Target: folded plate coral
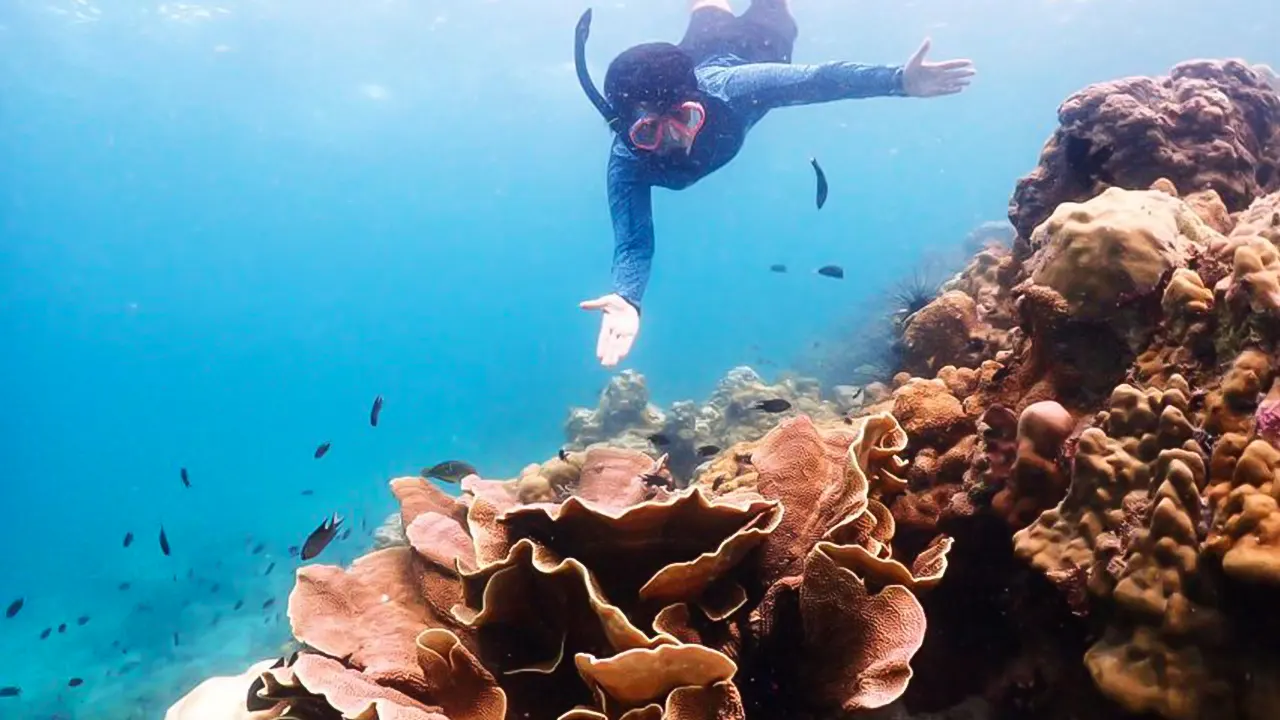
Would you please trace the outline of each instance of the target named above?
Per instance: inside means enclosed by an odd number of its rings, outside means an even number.
[[[345,568],[313,564],[300,569],[289,603],[290,627],[304,649],[294,659],[254,671],[256,681],[226,713],[275,713],[290,717],[416,720],[497,720],[501,718],[742,718],[753,708],[771,712],[853,710],[885,706],[903,694],[912,675],[910,661],[923,642],[927,623],[917,595],[940,582],[952,540],[940,535],[910,562],[893,553],[894,520],[880,498],[901,488],[907,434],[890,414],[875,414],[849,424],[836,421],[820,428],[805,414],[788,418],[756,442],[740,443],[718,458],[696,486],[677,491],[662,465],[640,452],[599,446],[526,468],[519,479],[502,482],[465,478],[461,497],[451,497],[419,477],[392,480],[408,545],[380,548]]]

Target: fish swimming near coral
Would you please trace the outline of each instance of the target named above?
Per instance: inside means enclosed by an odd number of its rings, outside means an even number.
[[[123,547],[126,548],[130,547],[133,541],[134,537],[133,532],[126,532],[123,541]]]
[[[639,479],[647,485],[655,487],[670,487],[671,483],[671,479],[661,474],[667,465],[669,454],[664,454],[654,462],[650,469],[645,472],[640,474]]]
[[[771,272],[778,273],[787,273],[787,266],[784,264],[774,264],[769,267]]]
[[[561,448],[558,452],[557,455],[560,461],[564,462],[568,462],[568,454],[565,449]]]
[[[303,561],[309,560],[319,555],[335,537],[343,519],[335,513],[330,518],[326,518],[308,537],[301,550],[301,557]]]
[[[17,697],[21,696],[21,688],[16,686],[7,686],[5,687],[0,687],[0,698]]]
[[[191,484],[187,468],[183,467],[180,470],[180,478],[185,488],[190,488]]]
[[[74,677],[70,678],[67,684],[68,686],[73,688],[81,686],[84,682],[82,678]]]
[[[159,544],[162,551],[165,556],[169,556],[171,551],[170,545],[165,531],[162,525],[160,532],[159,539]]]
[[[13,618],[21,611],[25,603],[24,598],[19,598],[10,603],[10,604],[6,610],[6,618]]]
[[[297,557],[300,550],[298,546],[288,546],[288,554],[292,557]]]
[[[329,450],[331,446],[331,441],[325,441],[318,446],[314,452],[314,459],[322,459]]]
[[[475,467],[463,461],[449,460],[437,464],[431,467],[423,469],[420,474],[423,478],[433,478],[452,483],[456,483],[466,476],[478,473]]]
[[[274,569],[276,564],[272,561],[267,567],[263,574],[268,576]]]
[[[90,620],[90,616],[80,616],[77,620],[77,625],[82,626],[86,625]]]
[[[370,414],[370,423],[372,427],[377,427],[384,401],[382,396],[378,395],[375,399],[372,406]]]
[[[815,174],[816,184],[816,195],[815,197],[817,209],[822,209],[828,197],[828,182],[825,173],[816,159],[811,157],[810,162]]]
[[[836,279],[842,279],[844,276],[844,270],[840,266],[834,265],[826,265],[819,268],[816,272],[819,275]]]
[[[670,440],[664,433],[653,433],[648,438],[656,447],[663,447],[670,444]]]
[[[715,445],[707,444],[708,445],[703,445],[697,448],[696,452],[699,457],[707,457],[715,455],[721,452],[721,448]]]
[[[790,402],[781,398],[774,398],[755,402],[751,407],[755,409],[770,413],[780,413],[789,410],[792,406]]]
[[[264,609],[269,609],[275,605],[275,599],[270,598],[263,602],[262,607]]]

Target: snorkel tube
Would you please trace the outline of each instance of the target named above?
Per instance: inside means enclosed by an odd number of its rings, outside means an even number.
[[[586,43],[589,36],[592,17],[592,11],[589,7],[582,15],[577,24],[575,32],[575,67],[579,83],[587,97],[592,103],[614,132],[618,132],[618,125],[620,118],[616,111],[598,90],[591,78],[587,67],[585,55]]]

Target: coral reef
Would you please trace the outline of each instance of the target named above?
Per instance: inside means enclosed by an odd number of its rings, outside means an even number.
[[[598,407],[570,413],[567,450],[502,482],[468,477],[456,499],[418,478],[392,481],[400,515],[380,532],[379,548],[347,568],[310,566],[300,569],[288,609],[300,656],[198,687],[170,716],[253,683],[246,700],[211,719],[275,712],[291,717],[588,719],[922,717],[1267,720],[1280,699],[1280,334],[1280,99],[1259,69],[1231,60],[1183,62],[1162,78],[1130,78],[1084,88],[1062,104],[1059,128],[1010,201],[1013,242],[974,240],[964,268],[891,323],[893,367],[822,392],[816,381],[791,376],[771,386],[747,368],[734,368],[706,402],[655,408],[638,373],[623,372],[603,391]],[[782,398],[792,407],[779,415],[752,409],[756,401]]]
[[[704,447],[727,448],[743,442],[758,440],[782,418],[804,414],[819,422],[838,420],[843,414],[862,407],[865,401],[861,387],[846,386],[836,392],[832,400],[824,400],[818,383],[812,379],[790,376],[775,384],[769,385],[749,367],[737,367],[728,372],[705,402],[677,401],[666,412],[651,405],[643,376],[633,371],[624,371],[609,381],[595,409],[574,408],[565,426],[566,449],[584,449],[596,446],[605,446],[668,454],[668,465],[682,486],[693,476],[697,467],[709,459],[697,450]],[[781,414],[766,413],[751,407],[757,402],[772,399],[785,399],[792,407]],[[662,437],[661,444],[655,444],[654,435]]]

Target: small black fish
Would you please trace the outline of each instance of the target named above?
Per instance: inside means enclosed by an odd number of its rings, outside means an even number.
[[[844,270],[840,266],[834,265],[824,265],[815,272],[820,275],[837,279],[842,279],[844,276]]]
[[[378,423],[379,418],[383,405],[383,397],[379,394],[375,399],[373,403],[370,415],[370,422],[371,426],[376,427]]]
[[[308,489],[301,491],[301,495],[304,496],[310,496],[314,495],[314,491],[309,489]]]
[[[217,625],[221,618],[220,614],[215,613],[210,623],[211,627]]]
[[[90,617],[86,615],[87,616],[80,616],[77,620],[77,625],[82,626],[86,625],[90,621]]]
[[[180,477],[184,487],[189,488],[191,487],[188,470],[183,466],[180,470]]]
[[[786,400],[781,398],[770,399],[758,401],[751,406],[754,409],[761,410],[770,413],[777,413],[784,412],[792,407],[790,403]]]
[[[40,635],[40,640],[44,640],[48,638],[52,632],[53,629],[51,627],[45,629]]]
[[[58,626],[57,631],[60,634],[65,634],[67,627],[68,626],[64,623],[63,623]]]
[[[772,264],[769,268],[771,272],[778,273],[787,273],[787,266],[784,264]]]
[[[73,677],[68,681],[67,685],[72,688],[81,686],[84,681],[80,678]]]
[[[268,609],[275,605],[275,599],[271,598],[264,601],[262,605],[262,609]]]
[[[216,583],[210,587],[210,593],[215,594],[219,592],[220,588],[220,584]]]
[[[815,157],[810,159],[810,163],[814,170],[816,178],[816,204],[818,209],[821,209],[825,203],[828,195],[828,183],[824,172]]]
[[[334,538],[343,520],[335,512],[331,518],[326,518],[307,538],[301,551],[301,559],[305,561],[316,557]]]
[[[187,575],[187,579],[189,580],[194,578],[194,568],[189,568]]]
[[[670,444],[670,440],[664,433],[654,433],[647,438],[657,447],[663,447]]]
[[[9,605],[6,611],[6,618],[13,618],[21,611],[25,603],[24,598],[18,598]]]
[[[5,687],[0,687],[0,698],[7,697],[19,697],[21,694],[21,688],[14,686],[9,686]]]
[[[268,575],[272,572],[275,567],[275,563],[273,562],[268,565],[268,566],[264,572],[264,575]]]
[[[256,555],[262,553],[265,548],[264,544],[260,542],[255,545],[252,549],[251,554]]]
[[[170,546],[164,529],[162,525],[160,532],[159,539],[160,548],[165,556],[170,556]]]
[[[325,441],[317,447],[314,453],[314,459],[321,459],[327,453],[331,446],[331,442]],[[373,422],[376,426],[376,421]]]
[[[233,610],[237,610],[237,611],[243,608],[244,604],[244,600],[240,600],[235,603]]]
[[[123,540],[123,547],[126,548],[130,547],[133,541],[134,537],[132,532],[127,532]]]
[[[568,462],[568,454],[563,448],[558,451],[558,458],[563,462]]]
[[[351,528],[347,528],[347,529],[343,531],[339,537],[339,540],[344,541],[350,537],[351,533]]]
[[[299,553],[299,546],[289,546],[288,552],[291,557],[297,557]]]
[[[721,452],[721,448],[715,445],[708,444],[698,447],[696,451],[698,456],[703,457],[707,457],[715,455]]]
[[[455,460],[449,460],[437,464],[431,467],[423,469],[419,474],[424,478],[433,478],[452,483],[457,483],[466,476],[479,473],[475,467],[466,462]]]
[[[178,632],[173,632],[173,642],[174,646],[180,646],[180,636]]]
[[[119,591],[128,591],[131,587],[131,583],[126,581],[119,583],[118,588]]]

